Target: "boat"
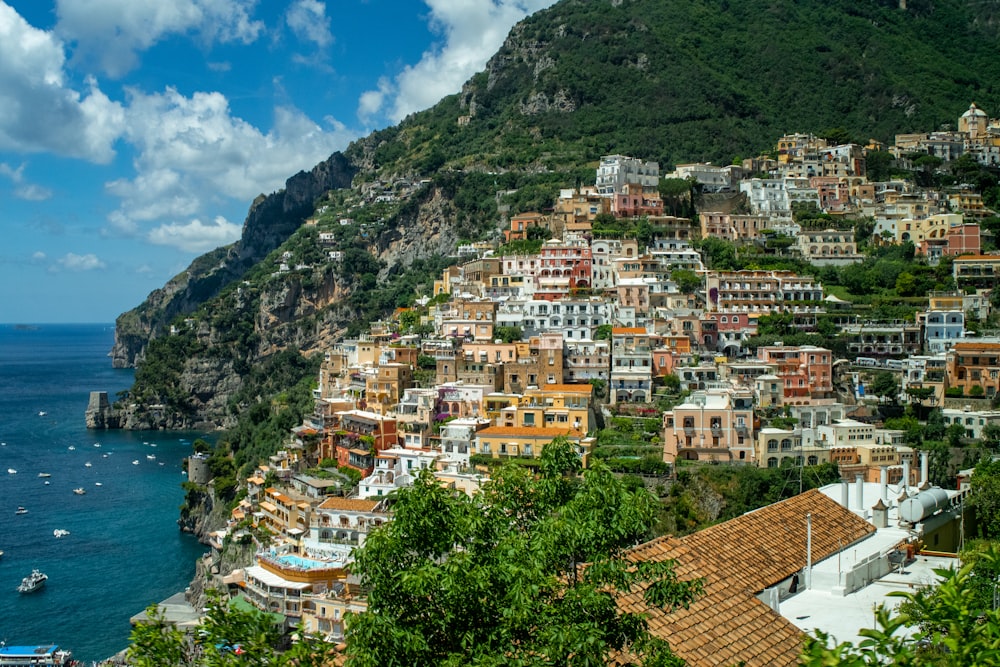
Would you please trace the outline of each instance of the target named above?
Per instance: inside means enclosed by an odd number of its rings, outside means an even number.
[[[155,460],[156,458],[156,456],[151,454],[147,455],[146,456],[147,460]]]
[[[90,462],[86,462],[85,465],[85,467],[92,467],[92,464]]]
[[[87,492],[81,487],[73,490],[73,494],[74,493],[78,495],[83,495]]]
[[[100,482],[95,482],[95,486],[99,486],[98,487],[102,486],[102,483]]]
[[[60,649],[57,645],[8,645],[0,642],[0,667],[24,667],[28,666],[35,667],[71,667],[78,664],[73,658],[70,651]]]
[[[92,445],[96,448],[102,447],[100,446],[102,445],[98,442],[96,442]]]
[[[72,451],[76,449],[75,446],[71,445],[68,448],[68,450]]]
[[[139,465],[139,461],[137,460],[133,460],[132,463],[132,465]]]
[[[55,529],[53,532],[54,537],[59,538],[63,537],[70,534],[70,531],[63,529]]]
[[[43,417],[47,415],[47,412],[43,411],[39,411],[38,414],[38,416]]]
[[[49,480],[45,480],[44,483],[44,485],[50,485],[50,481]]]
[[[21,593],[28,593],[36,591],[44,586],[47,580],[48,576],[36,569],[34,569],[31,574],[23,579],[17,590]]]
[[[17,472],[17,470],[12,468],[8,468],[8,471],[7,469],[8,474],[16,474]]]
[[[18,506],[18,507],[15,512],[16,515],[20,515],[27,514],[28,510],[22,506]]]
[[[40,472],[38,475],[39,478],[47,478],[51,477],[51,474],[50,473]]]

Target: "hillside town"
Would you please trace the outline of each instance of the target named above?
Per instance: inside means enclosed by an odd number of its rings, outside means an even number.
[[[686,466],[725,465],[790,469],[834,463],[842,480],[682,537],[664,536],[634,548],[636,560],[675,560],[689,575],[705,577],[704,594],[687,608],[654,611],[654,628],[689,665],[797,664],[803,633],[819,628],[852,641],[886,593],[928,578],[960,548],[971,464],[949,459],[943,487],[930,457],[900,425],[902,416],[939,419],[955,444],[1000,440],[1000,335],[994,335],[1000,255],[981,221],[996,215],[970,187],[933,188],[900,178],[873,179],[867,155],[890,153],[899,164],[935,166],[960,160],[1000,167],[1000,123],[972,104],[951,131],[898,135],[893,146],[832,143],[807,133],[780,136],[772,153],[731,165],[681,164],[665,174],[657,163],[620,154],[600,157],[593,184],[563,189],[547,211],[509,211],[500,240],[463,243],[428,295],[326,351],[313,395],[315,410],[245,482],[226,527],[213,533],[203,569],[240,604],[274,614],[283,626],[343,642],[346,618],[368,604],[351,562],[370,532],[393,520],[393,493],[427,474],[454,492],[476,495],[499,463],[514,461],[530,467],[552,441],[570,442],[585,469],[599,459],[597,433],[622,419],[654,423],[657,443],[629,468],[652,487],[665,486]],[[855,303],[842,285],[825,284],[824,268],[842,269],[865,261],[859,221],[867,221],[864,248],[910,249],[912,261],[947,269],[947,289],[910,290],[913,319]],[[784,268],[731,267],[706,249],[708,238],[795,266],[813,267],[809,272]],[[388,203],[426,184],[417,181],[372,187],[373,202]],[[253,546],[253,564],[228,571],[222,554],[230,543]],[[212,486],[206,452],[188,459],[189,482]],[[331,261],[343,258],[334,234],[320,232],[317,240]],[[660,190],[665,178],[691,186],[671,201]],[[679,213],[695,193],[703,203],[693,218]],[[295,271],[298,258],[287,252],[279,271]]]

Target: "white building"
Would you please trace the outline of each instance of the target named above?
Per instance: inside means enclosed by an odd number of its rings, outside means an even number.
[[[608,196],[623,192],[626,185],[638,184],[644,189],[648,188],[655,191],[659,184],[659,167],[658,163],[620,155],[611,155],[602,157],[596,172],[596,184],[599,195]]]

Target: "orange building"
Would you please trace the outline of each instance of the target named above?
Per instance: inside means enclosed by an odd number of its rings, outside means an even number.
[[[996,396],[1000,387],[1000,343],[972,342],[957,342],[947,354],[946,363],[946,388],[961,388],[965,396],[981,396],[989,398]]]

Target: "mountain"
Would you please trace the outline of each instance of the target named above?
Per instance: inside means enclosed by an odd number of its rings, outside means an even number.
[[[518,23],[483,71],[437,105],[357,141],[312,170],[290,178],[284,190],[254,201],[237,244],[206,254],[135,309],[119,317],[113,354],[115,365],[139,363],[127,427],[232,426],[242,408],[263,397],[250,380],[253,369],[289,350],[314,352],[428,289],[459,241],[498,237],[504,214],[548,207],[558,188],[593,182],[595,162],[604,154],[621,153],[669,164],[709,160],[721,163],[766,151],[786,132],[838,133],[859,140],[891,141],[894,134],[950,127],[971,101],[994,114],[1000,111],[1000,3],[975,0],[565,0]],[[332,247],[319,243],[320,232],[335,238]]]

